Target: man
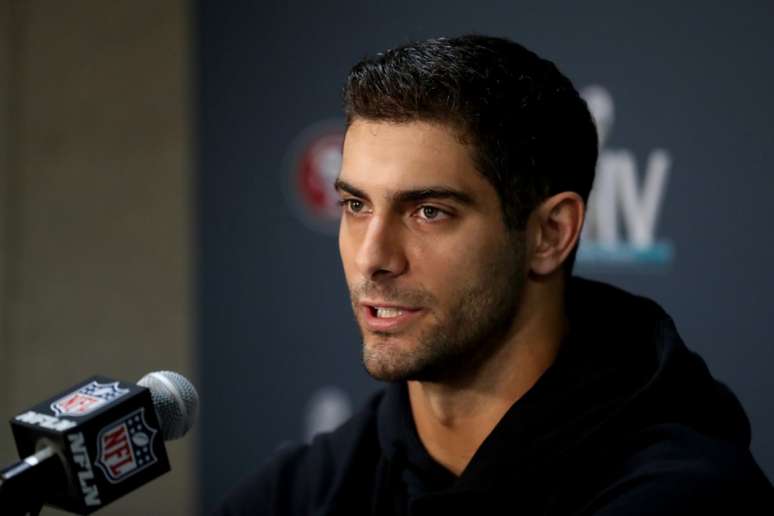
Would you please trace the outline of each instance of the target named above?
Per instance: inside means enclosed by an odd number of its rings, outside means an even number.
[[[282,452],[227,498],[219,512],[224,515],[261,514],[509,514],[540,515],[699,514],[772,514],[772,487],[749,453],[750,426],[735,396],[710,376],[702,360],[684,347],[671,320],[657,304],[605,285],[570,277],[595,167],[598,140],[589,112],[571,83],[552,64],[513,42],[480,35],[413,43],[360,62],[350,72],[344,93],[347,124],[342,167],[335,186],[341,197],[340,252],[356,318],[363,336],[363,362],[371,376],[391,383],[344,426],[305,445]]]

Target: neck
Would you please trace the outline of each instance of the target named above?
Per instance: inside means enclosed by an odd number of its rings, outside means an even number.
[[[529,280],[525,286],[519,312],[505,336],[503,344],[470,375],[452,382],[408,382],[409,399],[419,438],[432,457],[458,477],[468,464],[476,451],[510,407],[531,388],[554,361],[567,328],[564,310],[564,278],[555,278],[547,281]]]

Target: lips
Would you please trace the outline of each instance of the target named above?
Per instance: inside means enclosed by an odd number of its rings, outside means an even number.
[[[367,302],[359,304],[363,322],[367,328],[372,331],[387,332],[398,332],[404,330],[420,316],[422,309],[418,308],[400,306],[389,304],[372,303]]]

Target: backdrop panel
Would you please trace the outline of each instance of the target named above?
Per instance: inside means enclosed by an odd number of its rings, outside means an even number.
[[[578,271],[654,298],[671,313],[689,346],[704,356],[715,375],[738,393],[753,423],[753,452],[769,476],[774,476],[774,418],[766,406],[774,388],[770,290],[774,283],[774,257],[769,204],[774,191],[772,138],[774,114],[772,4],[766,1],[716,5],[699,2],[647,2],[647,6],[616,2],[538,2],[485,3],[396,0],[390,3],[370,2],[199,2],[198,7],[198,64],[199,346],[203,400],[201,434],[201,474],[203,506],[207,511],[237,479],[262,462],[276,447],[337,423],[379,386],[361,370],[359,337],[351,314],[339,261],[328,184],[337,171],[341,133],[340,92],[348,68],[361,57],[412,39],[475,32],[511,37],[551,59],[583,90],[605,135],[593,205]]]

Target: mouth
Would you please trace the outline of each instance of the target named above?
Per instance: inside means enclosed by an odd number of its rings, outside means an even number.
[[[372,331],[395,333],[404,330],[418,318],[422,311],[422,308],[409,307],[365,302],[359,305],[363,320],[367,328]]]

